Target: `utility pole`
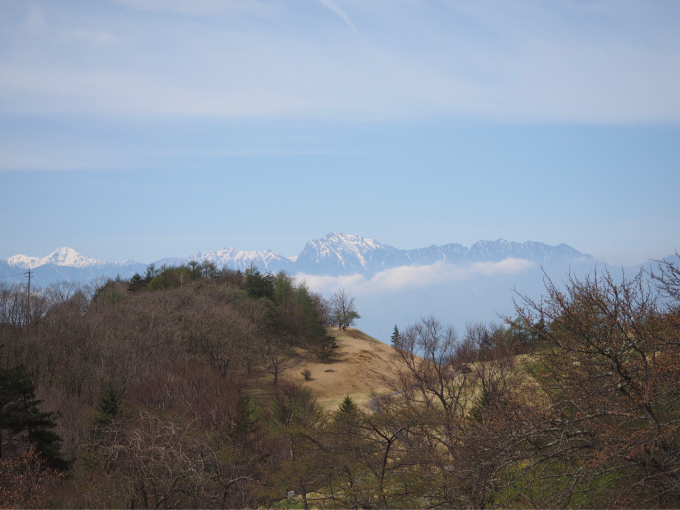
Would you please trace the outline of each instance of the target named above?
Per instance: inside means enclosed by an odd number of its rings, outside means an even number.
[[[27,325],[30,320],[30,290],[31,278],[33,273],[29,266],[29,269],[25,274],[28,280],[27,295],[27,314],[26,321]]]

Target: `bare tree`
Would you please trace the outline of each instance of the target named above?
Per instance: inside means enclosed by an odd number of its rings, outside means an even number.
[[[44,507],[48,496],[48,489],[64,476],[63,474],[45,467],[45,460],[39,456],[35,446],[26,447],[14,456],[5,456],[0,459],[0,508],[6,509],[25,508],[35,508]]]
[[[342,329],[351,326],[357,319],[361,318],[356,309],[355,304],[355,300],[345,289],[341,289],[331,296],[331,312],[332,322],[336,324]]]
[[[677,441],[680,430],[677,411],[680,400],[680,326],[678,319],[678,299],[673,293],[678,268],[669,264],[657,277],[660,288],[672,302],[661,302],[642,272],[619,283],[608,273],[591,275],[582,280],[570,277],[561,289],[547,279],[547,295],[539,305],[525,297],[517,310],[522,325],[542,338],[542,348],[533,355],[531,372],[541,391],[541,408],[526,406],[525,416],[531,416],[531,427],[527,427],[525,438],[533,454],[527,462],[527,474],[534,476],[529,483],[544,495],[553,494],[553,498],[537,502],[542,506],[568,505],[573,498],[588,496],[592,507],[676,507],[680,497],[680,447]],[[538,317],[545,320],[547,326],[538,330]],[[560,471],[560,481],[552,475]],[[564,490],[554,491],[559,484]]]
[[[658,261],[657,272],[651,271],[651,277],[655,282],[659,290],[668,298],[674,303],[676,307],[680,304],[680,266],[666,260]],[[680,258],[680,254],[676,251],[676,256]]]
[[[266,333],[259,347],[260,355],[266,371],[274,376],[273,384],[276,386],[278,382],[278,378],[280,374],[292,366],[291,353],[291,348],[275,335]]]
[[[464,340],[460,342],[453,327],[444,325],[431,315],[404,329],[395,343],[395,377],[389,382],[395,392],[394,397],[417,409],[421,417],[418,423],[414,425],[415,442],[422,453],[419,462],[423,467],[423,476],[430,481],[430,490],[436,491],[444,505],[483,507],[494,503],[494,495],[500,483],[499,471],[513,451],[502,432],[505,428],[495,425],[497,409],[505,410],[520,387],[520,377],[515,369],[514,356],[502,347],[500,342],[484,341],[484,349],[480,349],[478,338],[486,339],[495,332],[495,328],[482,325],[469,325]]]
[[[30,292],[30,309],[29,304],[28,290],[26,286],[16,283],[12,284],[11,286],[4,283],[0,283],[0,326],[10,326],[13,328],[18,328],[42,318],[49,308],[49,303],[41,289],[33,288]]]
[[[461,397],[459,384],[453,382],[453,376],[457,371],[454,365],[457,342],[457,335],[453,326],[445,326],[433,316],[428,316],[415,324],[407,326],[395,342],[396,378],[392,383],[395,390],[404,392],[408,399],[432,405],[432,399],[438,400],[445,409],[450,411],[457,407]]]
[[[68,303],[72,299],[82,295],[84,300],[85,297],[83,289],[83,285],[77,282],[69,281],[60,281],[62,282],[51,283],[45,290],[45,294],[48,299],[51,306]]]

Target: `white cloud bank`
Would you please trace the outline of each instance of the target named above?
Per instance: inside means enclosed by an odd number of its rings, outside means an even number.
[[[521,259],[509,258],[500,262],[480,262],[462,266],[440,262],[424,266],[403,266],[382,271],[369,278],[359,274],[344,276],[321,276],[301,274],[295,275],[300,281],[304,280],[311,290],[327,296],[342,288],[346,289],[356,295],[373,294],[397,291],[410,288],[420,288],[444,283],[467,280],[476,276],[489,277],[501,274],[518,274],[536,266],[533,262]]]

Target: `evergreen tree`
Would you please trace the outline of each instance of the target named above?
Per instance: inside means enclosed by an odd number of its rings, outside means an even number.
[[[257,429],[258,418],[255,411],[255,406],[250,397],[244,396],[240,396],[236,405],[236,411],[233,419],[231,423],[231,429],[229,435],[233,437],[238,436],[246,437]]]
[[[396,326],[395,324],[393,333],[391,336],[391,343],[393,347],[397,347],[399,343],[400,335],[397,325]]]
[[[8,369],[0,369],[0,459],[4,456],[12,456],[19,448],[22,443],[33,444],[40,455],[45,458],[47,467],[58,469],[64,469],[68,468],[69,463],[61,457],[60,447],[61,439],[53,430],[56,426],[54,420],[55,414],[51,412],[39,412],[38,405],[43,402],[35,398],[34,386],[23,365]]]
[[[193,281],[197,280],[201,278],[201,271],[202,267],[197,261],[193,260],[188,264],[191,269],[190,270],[190,279]]]
[[[358,409],[357,405],[349,395],[346,396],[340,405],[338,409],[338,413],[342,415],[352,415],[356,413]]]
[[[141,290],[145,287],[145,283],[143,278],[136,272],[130,279],[128,286],[128,291],[135,292]]]
[[[252,262],[245,272],[245,289],[250,297],[255,299],[262,298],[272,299],[274,296],[276,277],[270,272],[263,274],[261,274],[256,266]]]
[[[109,425],[114,417],[119,414],[122,409],[122,399],[116,390],[113,387],[109,386],[101,393],[97,406],[97,413],[94,418],[94,425],[97,427],[103,427]]]
[[[155,264],[151,263],[147,268],[145,273],[144,282],[147,286],[156,275],[157,273],[155,266]]]
[[[206,260],[202,265],[202,274],[205,279],[212,279],[216,277],[218,273],[218,269],[214,262]]]

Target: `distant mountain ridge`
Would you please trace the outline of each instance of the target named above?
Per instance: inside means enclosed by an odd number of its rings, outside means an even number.
[[[294,264],[297,272],[316,275],[323,274],[335,276],[355,273],[370,274],[394,267],[418,265],[429,265],[438,262],[461,264],[480,262],[497,262],[510,258],[515,258],[529,260],[539,265],[556,264],[568,264],[574,262],[595,263],[596,259],[590,255],[584,254],[565,244],[553,246],[531,241],[523,243],[511,242],[501,239],[494,241],[477,241],[470,249],[456,243],[441,246],[433,245],[429,247],[411,250],[401,250],[368,238],[333,231],[322,238],[308,242]]]
[[[200,262],[210,261],[221,267],[244,270],[252,263],[262,271],[286,271],[294,274],[298,273],[335,276],[356,274],[371,275],[384,270],[397,267],[430,265],[439,262],[461,265],[479,262],[497,262],[510,258],[525,259],[540,265],[566,265],[574,263],[596,263],[594,256],[584,254],[565,244],[553,246],[531,241],[520,243],[499,239],[495,241],[478,241],[469,248],[456,243],[409,250],[398,249],[369,238],[332,231],[322,238],[309,241],[297,257],[285,257],[270,250],[260,251],[244,251],[231,248],[208,252],[197,252],[187,257],[165,258],[155,262],[155,266],[185,264],[193,260]],[[50,282],[64,279],[84,281],[92,277],[103,276],[114,277],[118,274],[125,278],[144,271],[147,265],[130,260],[111,263],[85,256],[70,248],[59,248],[46,257],[30,257],[23,255],[16,255],[4,262],[0,261],[0,277],[31,268],[36,271],[36,277]],[[22,281],[18,274],[13,281]]]
[[[270,250],[262,251],[243,251],[230,248],[209,252],[197,252],[185,258],[178,257],[161,259],[155,263],[158,268],[164,264],[171,266],[185,264],[193,260],[200,262],[211,261],[218,267],[226,266],[232,269],[239,269],[243,271],[250,266],[251,260],[260,270],[277,272],[281,270],[289,270],[293,262],[288,258],[277,254]]]

